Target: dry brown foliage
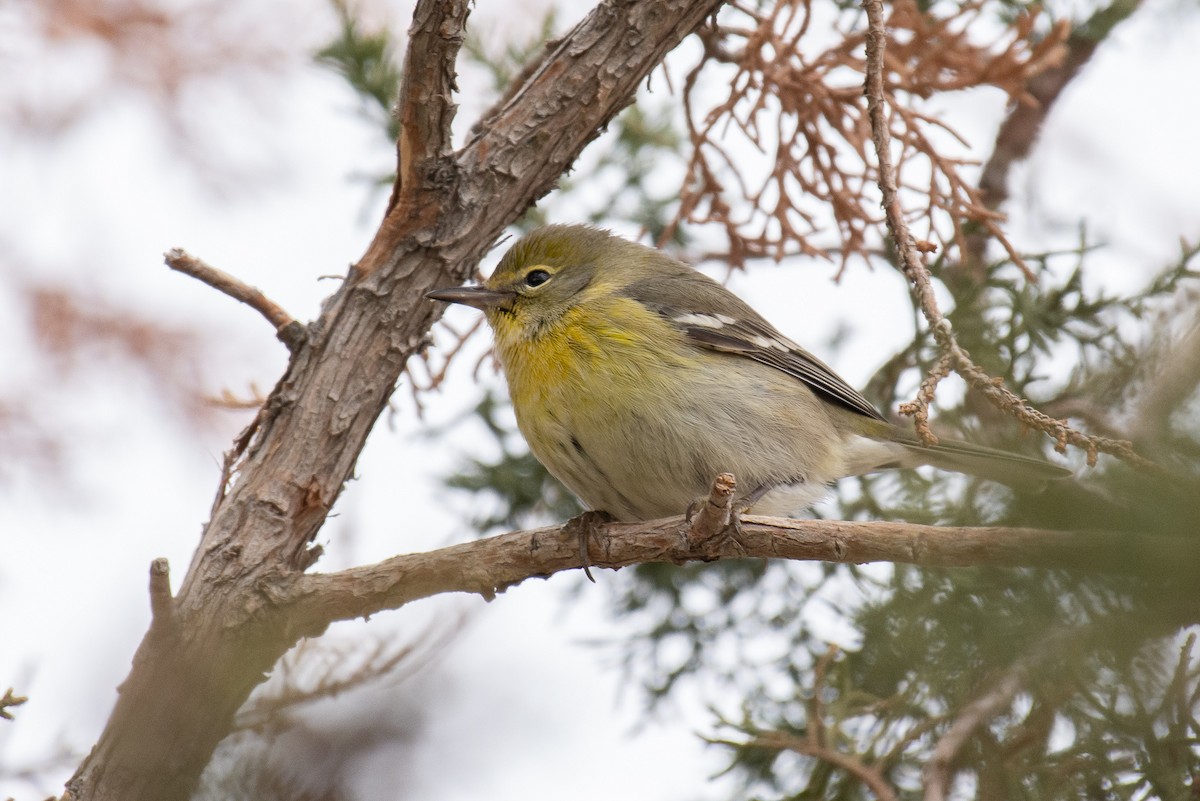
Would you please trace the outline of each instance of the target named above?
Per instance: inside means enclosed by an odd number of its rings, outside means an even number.
[[[11,281],[18,305],[25,313],[32,349],[24,355],[36,368],[29,373],[30,379],[0,393],[0,451],[6,455],[5,468],[28,467],[46,475],[59,468],[72,443],[73,433],[43,411],[72,387],[85,386],[92,369],[120,370],[150,388],[152,396],[199,432],[218,422],[212,407],[202,398],[199,363],[204,352],[201,333],[155,319],[77,287]],[[81,395],[74,402],[87,405],[89,398]],[[10,477],[0,468],[0,482]]]
[[[687,76],[683,91],[692,150],[676,223],[718,223],[728,236],[730,262],[739,265],[751,257],[781,258],[799,252],[813,257],[839,253],[841,264],[878,246],[881,221],[875,162],[862,86],[866,29],[860,11],[851,10],[832,17],[803,0],[793,0],[762,9],[750,2],[732,3],[719,22],[702,32],[706,56]],[[1000,16],[987,0],[921,9],[911,0],[890,4],[885,85],[897,166],[904,177],[906,216],[926,227],[930,247],[964,248],[964,230],[973,224],[987,230],[1019,265],[1021,259],[998,226],[1002,216],[988,207],[967,168],[974,167],[968,144],[932,111],[923,111],[923,101],[943,93],[989,86],[1003,90],[1014,103],[1033,102],[1026,89],[1030,78],[1062,60],[1068,24],[1040,25],[1036,6],[1007,28],[991,21]],[[818,238],[832,215],[838,247],[826,248]],[[707,89],[715,83],[728,88],[715,103]],[[745,142],[762,154],[756,163],[749,163]],[[980,41],[986,31],[994,31],[994,41]]]
[[[0,71],[18,78],[0,83],[0,132],[42,142],[69,133],[120,106],[139,112],[164,140],[166,149],[178,158],[208,190],[220,195],[242,190],[269,175],[274,151],[266,140],[266,127],[257,139],[244,120],[234,135],[224,125],[231,109],[241,109],[251,119],[269,120],[279,87],[270,80],[309,58],[302,29],[311,15],[281,13],[287,5],[268,2],[239,4],[212,0],[43,0],[13,4],[7,22],[21,47],[0,48]],[[212,109],[223,104],[225,111],[214,114]]]
[[[85,114],[102,106],[112,92],[130,90],[152,101],[163,116],[174,124],[184,123],[178,116],[184,90],[198,80],[245,70],[276,72],[284,63],[284,39],[260,28],[246,11],[219,0],[202,0],[185,4],[148,0],[45,0],[37,3],[20,4],[21,18],[17,22],[34,53],[42,57],[41,65],[54,91],[46,92],[44,84],[17,80],[8,87],[4,116],[8,124],[47,133],[75,123]],[[89,76],[91,92],[78,93],[79,85],[54,80],[58,75],[46,65],[56,62],[74,63],[83,51],[98,46],[103,49],[97,72]],[[25,51],[11,51],[2,61],[17,61]],[[33,86],[39,88],[38,94],[26,94]]]
[[[234,4],[213,0],[46,0],[7,5],[4,19],[6,39],[17,46],[0,47],[0,71],[13,79],[0,83],[0,131],[18,152],[25,145],[41,146],[124,103],[149,111],[173,154],[192,167],[204,188],[244,191],[254,164],[222,147],[199,122],[211,125],[219,115],[197,113],[197,91],[213,93],[233,86],[228,95],[260,112],[267,85],[254,80],[292,67],[308,54],[294,36],[297,25],[293,20],[267,25],[272,4]],[[29,348],[21,356],[38,367],[23,375],[18,385],[0,388],[0,451],[9,457],[0,468],[0,482],[8,478],[9,471],[31,467],[43,475],[60,467],[73,438],[60,421],[48,419],[46,409],[74,387],[72,381],[97,364],[132,371],[171,412],[181,412],[189,424],[206,425],[216,420],[201,396],[196,367],[202,351],[202,335],[124,306],[118,292],[105,299],[92,288],[29,278],[43,271],[17,255],[19,249],[4,241],[0,271]],[[101,162],[106,154],[98,151],[91,158]]]

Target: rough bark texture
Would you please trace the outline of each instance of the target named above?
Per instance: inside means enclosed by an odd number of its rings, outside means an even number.
[[[300,637],[323,630],[329,619],[293,616],[275,600],[320,554],[309,546],[343,486],[407,359],[420,347],[441,309],[423,297],[425,291],[463,281],[509,223],[552,187],[589,141],[630,101],[637,86],[674,46],[720,6],[720,0],[672,0],[602,3],[545,57],[542,64],[456,155],[449,150],[453,67],[467,13],[467,0],[422,0],[415,11],[402,97],[399,184],[373,243],[310,329],[246,439],[250,446],[235,462],[229,487],[223,487],[173,606],[162,609],[141,644],[106,729],[67,787],[73,799],[187,799],[218,742],[230,731],[235,712],[273,664]]]

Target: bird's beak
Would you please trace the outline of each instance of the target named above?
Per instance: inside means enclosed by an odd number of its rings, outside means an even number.
[[[497,291],[481,286],[465,286],[434,290],[426,294],[427,298],[438,301],[463,304],[483,310],[495,307],[512,298],[511,293]]]

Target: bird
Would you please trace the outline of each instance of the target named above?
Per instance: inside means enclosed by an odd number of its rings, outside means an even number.
[[[1069,470],[1039,459],[947,438],[930,445],[909,428],[897,426],[823,362],[785,336],[725,286],[662,251],[586,225],[549,225],[532,231],[511,246],[484,284],[437,289],[426,294],[431,300],[467,305],[483,311],[493,333],[495,355],[506,379],[518,426],[535,457],[589,508],[623,521],[641,521],[679,515],[707,493],[716,475],[731,472],[746,491],[738,497],[741,511],[780,516],[797,515],[829,493],[836,480],[881,470],[929,465],[1022,487],[1071,475]]]

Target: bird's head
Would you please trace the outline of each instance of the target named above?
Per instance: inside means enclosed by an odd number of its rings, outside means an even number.
[[[483,310],[496,333],[510,328],[526,337],[531,337],[561,318],[571,308],[583,302],[602,274],[606,283],[615,280],[619,283],[622,264],[621,251],[631,244],[605,231],[581,225],[554,225],[541,228],[516,242],[503,257],[493,274],[481,285],[434,290],[426,296],[439,301],[465,304]]]

